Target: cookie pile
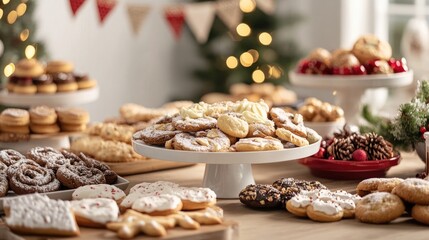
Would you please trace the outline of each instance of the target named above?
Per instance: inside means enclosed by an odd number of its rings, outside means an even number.
[[[61,152],[50,147],[34,147],[28,152],[26,156],[12,149],[4,150],[0,150],[0,197],[5,196],[10,188],[16,194],[43,193],[57,191],[62,187],[71,189],[92,184],[114,184],[117,180],[117,174],[106,165],[81,153],[79,155],[63,150]]]
[[[363,196],[362,200],[358,202],[356,209],[356,218],[365,223],[374,223],[378,224],[383,223],[389,223],[402,215],[406,211],[417,221],[424,224],[429,225],[429,183],[428,179],[408,178],[407,179],[391,178],[384,179],[378,178],[370,178],[359,183],[356,190],[359,195]]]
[[[7,86],[8,91],[10,92],[22,94],[33,94],[37,93],[44,94],[52,94],[58,92],[67,92],[91,88],[96,86],[96,81],[85,75],[79,75],[74,73],[74,68],[71,63],[62,61],[54,61],[48,62],[46,67],[45,67],[35,59],[22,59],[16,64],[14,73],[9,78]]]
[[[363,35],[354,44],[352,49],[338,49],[332,52],[322,48],[318,48],[314,50],[304,59],[299,62],[297,69],[297,73],[308,74],[323,74],[346,75],[384,74],[399,73],[409,71],[404,58],[399,60],[392,58],[392,50],[390,44],[373,35]]]
[[[305,121],[312,122],[328,122],[339,121],[344,120],[344,110],[340,107],[335,105],[331,105],[331,104],[327,102],[323,102],[316,98],[307,98],[302,106],[298,107],[298,113],[302,115]]]
[[[264,101],[256,102],[251,102],[246,99],[245,100],[236,102],[227,102],[208,104],[203,102],[195,103],[188,107],[181,107],[179,114],[171,115],[167,115],[158,121],[133,135],[134,140],[142,142],[149,145],[160,145],[170,149],[193,151],[215,152],[234,151],[257,151],[280,150],[286,148],[299,147],[308,145],[318,141],[322,138],[313,130],[304,126],[302,115],[298,114],[289,113],[280,108],[274,108],[270,109]]]

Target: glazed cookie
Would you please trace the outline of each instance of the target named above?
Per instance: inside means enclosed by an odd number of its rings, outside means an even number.
[[[280,140],[276,139],[277,138],[268,137],[264,138],[257,137],[253,138],[247,138],[239,139],[239,141],[235,143],[233,147],[239,152],[254,151],[266,151],[277,150],[281,150],[283,149],[283,145]]]
[[[286,209],[291,213],[296,216],[301,217],[307,217],[307,207],[311,204],[312,200],[311,198],[305,195],[297,195],[293,197],[288,201],[286,203]]]
[[[229,135],[235,137],[239,138],[243,138],[247,136],[249,131],[249,125],[245,120],[241,119],[241,116],[237,114],[221,114],[217,120],[217,126],[220,130]]]
[[[387,179],[382,179],[378,185],[377,190],[377,191],[382,192],[387,192],[391,193],[394,188],[404,181],[403,179],[399,178],[385,178]]]
[[[57,150],[50,147],[35,147],[31,149],[30,149],[28,153],[27,154],[28,158],[32,159],[40,165],[42,166],[46,166],[49,162],[55,162],[63,160],[65,161],[65,159],[61,152]]]
[[[4,110],[3,110],[0,115],[0,124],[2,124],[10,126],[24,126],[29,124],[30,118],[28,111],[22,109],[12,108],[8,108]]]
[[[147,182],[143,182],[132,187],[129,192],[130,194],[136,192],[148,195],[158,195],[166,193],[171,193],[174,189],[179,187],[179,185],[175,183],[171,182],[163,181],[158,181],[151,183]]]
[[[413,218],[414,219],[419,222],[426,225],[429,225],[429,206],[425,205],[416,205],[412,208],[411,215]]]
[[[375,193],[372,193],[362,198],[357,204],[355,212],[356,218],[362,222],[369,223],[377,223],[375,224],[386,223],[392,221],[402,215],[405,210],[404,204],[399,197],[393,194],[384,192],[379,192]]]
[[[370,178],[362,181],[357,185],[356,190],[357,194],[362,197],[373,192],[378,191],[378,187],[382,180],[381,178]]]
[[[176,130],[174,126],[170,123],[162,123],[160,124],[155,124],[148,127],[140,131],[134,135],[134,139],[138,140],[142,140],[144,143],[152,145],[161,145],[165,144],[165,142],[171,139],[181,132],[181,131]]]
[[[392,55],[392,51],[391,47],[389,43],[380,39],[374,35],[364,35],[358,39],[355,43],[353,47],[352,52],[359,60],[363,64],[368,63],[368,61],[373,60],[379,59],[384,60],[388,60]]]
[[[172,123],[175,129],[185,132],[192,132],[203,131],[207,129],[211,129],[216,127],[217,121],[216,119],[211,117],[191,118],[184,118],[180,116],[178,116],[172,120]]]
[[[250,138],[255,137],[259,137],[263,138],[268,137],[274,137],[275,135],[275,130],[274,126],[268,125],[261,123],[253,123],[249,124],[249,129],[248,134],[246,137]]]
[[[172,145],[174,149],[178,150],[195,151],[214,152],[225,151],[230,147],[230,140],[224,133],[217,129],[211,129],[211,130],[194,133],[196,135],[192,135],[188,133],[180,133],[175,136],[172,141]]]
[[[341,220],[343,216],[343,210],[340,206],[340,205],[333,201],[324,201],[319,199],[315,199],[307,208],[307,216],[311,219],[315,221],[322,222],[332,222]]]
[[[105,184],[106,182],[104,175],[101,171],[95,168],[89,168],[85,166],[79,166],[67,165],[59,168],[56,174],[58,180],[65,186],[69,188],[76,188],[82,186],[96,184]]]
[[[75,201],[71,201],[71,208],[75,216],[77,224],[84,227],[104,228],[107,223],[111,222],[115,222],[118,220],[119,210],[117,203],[113,199],[98,198],[96,199],[86,199]]]
[[[208,188],[190,187],[180,187],[175,189],[171,194],[178,196],[181,200],[183,205],[182,210],[195,210],[204,209],[208,207],[216,204],[216,197],[217,197],[215,192]]]
[[[73,200],[91,199],[98,198],[104,198],[111,199],[117,202],[118,204],[122,202],[122,200],[126,197],[125,192],[115,186],[107,184],[97,184],[95,185],[88,185],[79,187],[73,192],[72,197]]]
[[[276,208],[280,207],[282,202],[281,199],[281,192],[276,189],[270,185],[258,184],[252,184],[245,187],[239,194],[239,198],[242,203],[249,207],[254,208]]]
[[[393,193],[397,195],[407,202],[413,203],[421,205],[429,205],[429,181],[421,179],[415,178],[409,178],[404,180],[404,181],[400,183],[393,189]]]
[[[15,150],[11,149],[8,149],[4,150],[0,150],[0,162],[1,162],[8,166],[12,165],[21,160],[26,159],[26,157],[22,154]]]
[[[176,196],[168,194],[163,194],[155,196],[144,196],[140,198],[134,202],[131,208],[136,211],[147,214],[153,216],[165,216],[169,215],[174,214],[181,210],[183,205],[181,199]]]
[[[310,144],[308,140],[306,138],[302,137],[299,136],[288,130],[284,128],[277,128],[275,134],[282,140],[290,142],[299,147],[304,146],[306,146]]]

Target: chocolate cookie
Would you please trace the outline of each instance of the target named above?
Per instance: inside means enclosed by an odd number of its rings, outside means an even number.
[[[281,178],[277,180],[272,184],[274,188],[281,192],[283,202],[285,203],[300,192],[302,190],[308,190],[306,191],[321,189],[328,189],[324,185],[317,181],[311,181],[299,180],[292,178]]]
[[[249,207],[254,208],[276,208],[280,207],[282,202],[281,199],[281,193],[271,185],[257,184],[252,184],[247,186],[239,194],[239,198],[242,203]]]

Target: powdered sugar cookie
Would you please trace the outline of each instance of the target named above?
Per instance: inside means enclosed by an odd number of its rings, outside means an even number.
[[[235,137],[242,138],[246,137],[249,131],[249,124],[244,120],[240,118],[240,115],[236,114],[222,114],[224,115],[220,115],[217,121],[217,126],[220,130],[229,135]]]
[[[277,128],[275,134],[281,139],[292,143],[297,146],[305,146],[309,145],[309,141],[306,138],[302,137],[299,136],[288,130],[284,128]]]
[[[115,186],[106,184],[98,184],[94,185],[88,185],[79,187],[73,192],[72,197],[73,200],[92,199],[98,198],[102,198],[111,199],[118,203],[120,203],[125,197],[126,196],[123,190],[120,189]]]
[[[216,127],[217,120],[214,118],[210,117],[190,118],[188,117],[184,118],[180,116],[176,117],[172,121],[173,126],[178,130],[185,132],[192,132],[203,131],[207,129],[211,129]]]
[[[253,138],[245,138],[239,139],[239,141],[234,144],[234,147],[237,151],[241,152],[250,151],[264,151],[277,150],[281,150],[283,149],[283,145],[280,140],[270,137],[263,138],[257,137]]]
[[[307,130],[303,123],[303,119],[302,115],[298,114],[294,114],[285,112],[283,109],[279,108],[272,108],[270,111],[270,115],[278,128],[282,128],[286,129],[295,134],[301,137],[306,138],[307,136]]]
[[[171,123],[168,123],[164,124],[156,124],[149,126],[135,134],[134,134],[133,138],[137,140],[141,140],[147,144],[154,145],[161,145],[165,144],[165,142],[173,138],[176,134],[180,133],[180,131],[176,130],[172,124]]]
[[[378,189],[379,184],[383,181],[382,180],[381,178],[370,178],[362,181],[357,185],[356,190],[358,195],[362,197],[373,192],[377,191]]]
[[[182,200],[183,206],[182,210],[193,210],[204,209],[215,204],[216,202],[216,196],[215,192],[208,188],[190,187],[180,187],[175,189],[172,193],[173,194],[177,196]]]
[[[421,179],[415,178],[409,178],[404,180],[404,181],[400,183],[394,188],[393,193],[397,195],[407,202],[413,203],[421,205],[429,205],[429,181]]]
[[[324,222],[332,222],[341,220],[343,216],[343,210],[340,206],[340,205],[333,201],[324,201],[319,199],[315,199],[307,208],[307,216],[311,219],[315,221]]]
[[[155,196],[144,196],[136,200],[131,207],[133,210],[153,216],[165,216],[170,215],[176,213],[181,210],[183,205],[181,199],[176,196],[168,194],[163,194]]]
[[[98,228],[104,228],[106,224],[110,222],[114,222],[118,220],[119,213],[119,209],[117,203],[111,199],[101,198],[95,199],[86,199],[75,201],[71,201],[71,207],[76,219],[78,225],[80,226]]]
[[[375,192],[377,193],[372,193],[362,198],[357,204],[355,212],[356,218],[362,222],[369,223],[377,223],[375,224],[386,223],[392,221],[402,215],[405,210],[404,204],[399,197],[393,194],[384,192]]]
[[[172,141],[172,145],[176,150],[199,151],[208,152],[212,152],[227,151],[230,146],[230,141],[228,137],[221,131],[217,129],[212,129],[210,130],[198,132],[194,135],[187,133],[182,133],[178,134],[174,137]]]
[[[425,205],[415,205],[412,209],[411,216],[417,221],[423,224],[429,225],[429,206]]]
[[[404,181],[403,179],[399,178],[385,178],[387,179],[382,179],[378,185],[377,190],[377,191],[382,192],[389,192],[391,193],[395,187],[399,185],[400,183]]]
[[[261,123],[251,123],[253,124],[249,124],[249,129],[247,137],[249,138],[254,137],[263,137],[261,138],[270,137],[274,137],[275,135],[275,130],[274,126]]]

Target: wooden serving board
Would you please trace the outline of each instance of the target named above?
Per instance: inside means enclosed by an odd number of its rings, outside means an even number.
[[[119,175],[123,176],[124,175],[129,175],[156,171],[170,169],[185,167],[195,165],[195,163],[180,162],[176,162],[154,159],[150,159],[146,160],[138,160],[131,162],[113,163],[105,162],[111,169]]]
[[[195,240],[209,239],[226,240],[238,239],[238,223],[233,221],[227,220],[219,225],[211,225],[201,226],[201,228],[197,230],[188,230],[177,228],[167,230],[167,235],[161,238],[157,237],[151,237],[141,234],[132,239],[152,240],[157,239],[186,240],[184,239]],[[6,240],[7,239],[25,240],[48,239],[66,239],[70,240],[85,239],[91,239],[95,240],[100,239],[119,239],[116,237],[116,233],[105,229],[93,229],[80,227],[81,232],[79,237],[71,238],[57,238],[45,236],[23,236],[12,233],[4,226],[0,226],[0,232],[1,236],[7,236]]]

